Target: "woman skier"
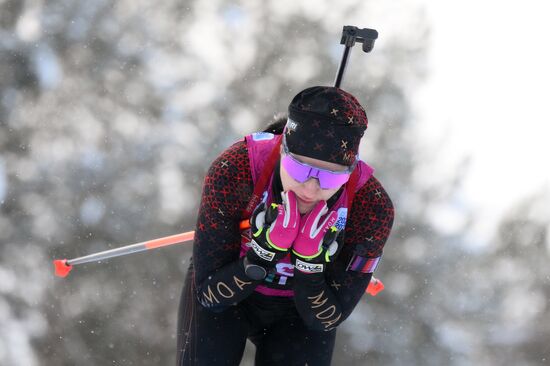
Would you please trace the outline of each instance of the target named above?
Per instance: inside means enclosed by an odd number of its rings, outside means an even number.
[[[318,86],[305,89],[296,95],[290,103],[286,120],[272,125],[266,131],[250,135],[223,151],[210,167],[205,177],[195,236],[192,258],[181,299],[178,320],[178,365],[239,365],[248,339],[256,346],[255,365],[330,365],[337,328],[351,313],[364,293],[378,264],[393,223],[394,213],[392,202],[382,185],[373,175],[373,169],[358,158],[359,145],[368,123],[365,111],[355,97],[339,88]]]

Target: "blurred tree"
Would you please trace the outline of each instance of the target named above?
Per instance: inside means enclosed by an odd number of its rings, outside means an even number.
[[[262,128],[275,112],[284,112],[295,92],[314,84],[331,84],[341,55],[340,32],[344,23],[378,28],[363,22],[364,15],[375,8],[370,2],[342,1],[336,6],[327,0],[315,4],[241,1],[166,1],[156,4],[141,0],[59,1],[4,1],[0,2],[0,180],[4,165],[5,197],[0,207],[0,325],[0,363],[60,365],[171,365],[175,357],[176,308],[190,247],[181,246],[80,267],[66,281],[52,278],[50,260],[59,257],[74,257],[124,244],[193,229],[203,174],[218,152],[243,135]],[[365,55],[355,48],[343,86],[366,104],[370,122],[362,153],[393,196],[398,214],[379,274],[389,288],[376,298],[366,298],[340,331],[333,364],[435,365],[467,363],[469,347],[480,347],[467,337],[479,330],[485,312],[480,308],[495,300],[476,287],[477,301],[470,302],[471,290],[463,269],[472,265],[469,254],[460,249],[460,232],[445,233],[432,223],[434,208],[452,198],[458,181],[453,176],[437,186],[425,186],[415,178],[422,161],[412,137],[414,128],[409,96],[424,77],[425,40],[430,36],[421,11],[415,11],[401,29],[379,29],[381,35],[373,53]],[[464,313],[471,316],[469,323],[462,320]],[[244,363],[251,363],[249,349]]]
[[[550,242],[548,236],[550,229],[550,213],[548,204],[550,200],[550,192],[540,190],[519,204],[507,213],[500,224],[496,239],[485,255],[477,257],[472,265],[476,270],[475,289],[482,298],[476,311],[484,316],[478,316],[478,336],[482,343],[476,347],[477,353],[483,356],[488,364],[500,363],[510,365],[540,365],[550,361],[550,349],[547,342],[550,336],[548,299],[550,298],[550,269],[547,264],[550,259]]]

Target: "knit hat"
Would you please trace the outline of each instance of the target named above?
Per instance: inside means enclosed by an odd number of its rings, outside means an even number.
[[[290,152],[317,159],[344,165],[351,165],[355,160],[358,153],[360,141],[367,127],[368,121],[365,111],[354,96],[336,87],[315,86],[303,90],[294,97],[289,106],[289,117],[284,131],[286,142]]]

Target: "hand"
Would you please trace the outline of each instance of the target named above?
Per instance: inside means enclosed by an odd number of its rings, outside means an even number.
[[[273,203],[266,210],[265,203],[260,204],[255,210],[251,218],[252,239],[251,243],[252,249],[248,251],[246,256],[247,262],[267,268],[274,267],[278,261],[284,257],[288,252],[298,233],[300,216],[298,209],[297,201],[294,192],[290,191],[281,193],[283,203],[278,205]]]
[[[339,233],[338,229],[333,225],[337,222],[338,215],[336,211],[331,211],[326,217],[323,222],[319,224],[320,219],[328,212],[326,201],[320,201],[313,209],[312,211],[302,218],[299,233],[293,245],[292,250],[293,254],[292,261],[296,269],[307,274],[323,273],[325,269],[325,264],[331,261],[331,257],[337,252],[338,246],[336,239]]]

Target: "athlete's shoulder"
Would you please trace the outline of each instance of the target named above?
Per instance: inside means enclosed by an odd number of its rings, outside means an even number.
[[[367,182],[357,192],[354,198],[349,218],[349,222],[346,228],[346,243],[351,244],[347,249],[358,255],[371,258],[377,257],[381,255],[386,242],[390,234],[394,220],[394,207],[389,195],[380,182],[376,177],[371,176]]]
[[[247,145],[244,139],[242,139],[234,143],[219,154],[216,159],[212,162],[209,170],[209,174],[213,173],[218,174],[223,171],[230,171],[233,173],[246,174],[250,175],[250,165]]]
[[[236,199],[246,201],[250,195],[252,190],[253,184],[247,147],[243,139],[236,142],[221,152],[215,160],[211,164],[206,174],[203,187],[205,193],[220,192],[224,192],[224,199],[232,200]]]
[[[382,207],[387,213],[393,216],[394,212],[394,208],[393,203],[388,193],[379,180],[375,176],[371,176],[368,180],[357,192],[354,198],[353,207],[354,210],[368,209],[370,207]]]
[[[223,216],[239,215],[248,202],[253,190],[253,184],[245,141],[238,141],[230,146],[220,153],[216,159],[212,162],[204,179],[202,197],[203,206],[212,212],[223,212]]]
[[[248,149],[247,144],[244,138],[235,142],[220,153],[216,160],[222,159],[231,160],[229,161],[248,160]]]

